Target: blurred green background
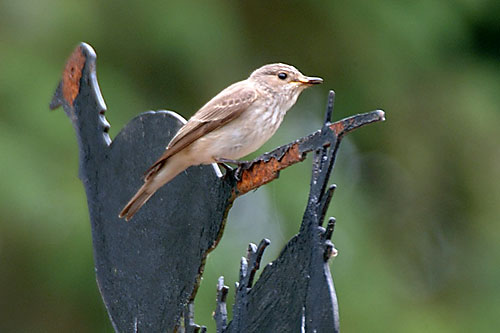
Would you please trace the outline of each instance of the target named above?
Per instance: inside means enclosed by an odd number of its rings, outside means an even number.
[[[62,110],[49,112],[48,105],[67,58],[79,41],[91,43],[98,55],[98,78],[107,106],[112,138],[135,114],[152,109],[172,109],[187,117],[225,86],[242,79],[262,64],[279,61],[293,64],[306,74],[322,76],[326,84],[305,91],[275,136],[259,153],[301,137],[320,127],[329,88],[337,91],[335,119],[380,108],[385,110],[387,121],[358,130],[344,140],[331,181],[338,185],[329,213],[338,219],[333,241],[340,253],[331,266],[339,300],[341,327],[344,332],[493,332],[500,324],[500,2],[495,0],[419,1],[277,1],[270,3],[226,1],[47,1],[0,0],[0,332],[112,332],[96,286],[85,192],[77,176],[78,156],[74,131]],[[215,330],[211,314],[215,307],[216,278],[222,274],[233,292],[240,259],[249,243],[268,237],[273,242],[263,258],[266,263],[274,259],[287,240],[297,232],[307,198],[311,158],[284,171],[278,180],[237,200],[229,216],[226,231],[218,248],[209,255],[196,303],[196,322]]]

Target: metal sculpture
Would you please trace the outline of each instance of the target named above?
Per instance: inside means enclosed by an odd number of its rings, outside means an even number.
[[[71,120],[77,135],[80,154],[80,178],[85,187],[90,215],[97,282],[114,329],[119,332],[156,331],[176,331],[195,332],[206,330],[193,323],[193,303],[208,252],[214,249],[222,236],[228,211],[236,198],[278,177],[280,170],[304,160],[307,153],[314,151],[314,164],[308,203],[299,233],[289,241],[278,258],[265,268],[257,282],[252,283],[263,252],[269,241],[264,239],[259,246],[250,245],[248,255],[241,263],[241,271],[232,321],[228,323],[225,305],[227,290],[221,278],[218,288],[218,302],[215,316],[218,332],[271,332],[284,331],[327,332],[338,331],[338,309],[333,283],[327,262],[336,252],[331,240],[335,220],[331,217],[325,229],[322,223],[335,186],[327,186],[341,139],[344,135],[361,126],[384,119],[384,113],[379,110],[330,123],[335,93],[330,92],[324,126],[315,133],[279,148],[222,175],[215,165],[191,167],[161,189],[131,222],[120,220],[116,215],[141,183],[141,175],[154,161],[185,120],[171,111],[146,112],[131,120],[112,141],[107,133],[110,126],[104,116],[106,108],[96,79],[96,53],[88,44],[82,43],[74,51],[66,63],[62,79],[50,104],[51,110],[61,106]]]

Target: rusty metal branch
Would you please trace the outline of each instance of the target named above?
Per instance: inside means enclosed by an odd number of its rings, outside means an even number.
[[[270,152],[263,155],[241,167],[239,171],[239,180],[236,184],[235,192],[235,196],[240,196],[265,184],[277,178],[280,171],[305,159],[307,153],[316,150],[321,147],[326,147],[335,144],[341,140],[343,136],[356,129],[371,123],[385,120],[385,113],[381,110],[377,110],[370,112],[356,115],[343,119],[332,124],[326,123],[323,129],[297,140],[294,142],[280,147]]]

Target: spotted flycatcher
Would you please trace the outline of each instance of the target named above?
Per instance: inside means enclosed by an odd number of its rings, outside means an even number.
[[[295,103],[301,92],[310,85],[319,84],[324,81],[320,78],[305,76],[293,66],[278,63],[263,66],[252,73],[248,79],[232,84],[217,95],[196,112],[171,140],[162,156],[146,171],[143,185],[121,211],[118,217],[130,220],[134,215],[158,189],[188,167],[195,165],[227,162],[236,160],[253,152],[262,146],[276,131],[280,125],[286,113]]]

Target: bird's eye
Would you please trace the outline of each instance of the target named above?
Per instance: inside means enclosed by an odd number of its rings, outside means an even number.
[[[285,80],[287,78],[287,74],[283,72],[282,72],[278,74],[278,78],[282,80]]]

